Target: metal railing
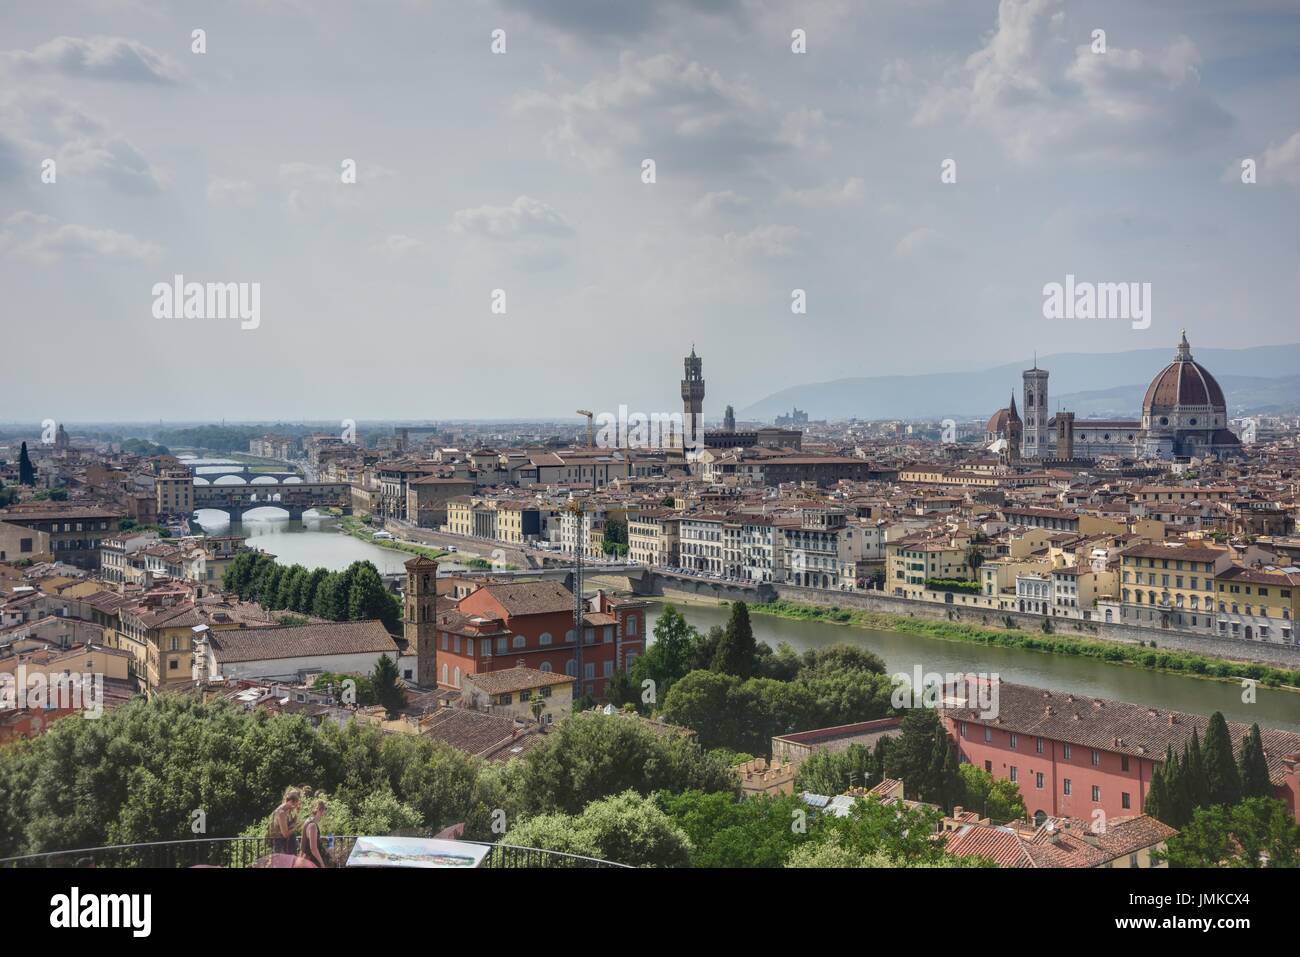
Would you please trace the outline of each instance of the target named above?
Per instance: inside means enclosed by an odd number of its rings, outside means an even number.
[[[291,866],[296,849],[273,848],[268,838],[235,837],[231,838],[213,838],[116,845],[41,853],[0,859],[0,868],[128,868],[173,869],[199,867],[237,868],[270,868]],[[490,848],[481,866],[487,868],[623,868],[629,865],[549,850],[483,842],[464,841],[458,842]],[[321,838],[328,868],[344,867],[357,838],[351,835],[333,835]]]

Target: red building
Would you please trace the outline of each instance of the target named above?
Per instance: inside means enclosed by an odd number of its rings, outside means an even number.
[[[1028,813],[1040,821],[1047,817],[1071,817],[1089,821],[1098,809],[1111,819],[1141,814],[1154,770],[1162,763],[1169,746],[1179,755],[1195,730],[1203,742],[1209,718],[1120,702],[1001,682],[996,717],[981,718],[980,708],[944,707],[943,721],[964,760],[1018,785]],[[1261,727],[1261,736],[1275,793],[1300,821],[1300,733]],[[1228,723],[1234,751],[1240,748],[1249,726]]]
[[[521,665],[545,672],[563,673],[580,679],[573,694],[602,698],[616,670],[629,671],[634,661],[644,651],[647,602],[634,599],[616,599],[600,591],[584,602],[582,649],[574,628],[574,597],[571,591],[555,580],[500,584],[486,584],[456,602],[454,608],[437,611],[434,665],[438,687],[460,689],[465,675],[488,673]],[[579,653],[582,661],[582,675],[577,674]]]

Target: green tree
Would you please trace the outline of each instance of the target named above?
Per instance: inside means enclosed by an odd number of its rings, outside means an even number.
[[[965,808],[990,819],[996,825],[1027,818],[1027,811],[1018,785],[1006,779],[998,779],[983,769],[971,764],[962,764],[959,768],[961,783],[961,795],[959,803]]]
[[[1210,718],[1202,751],[1207,802],[1212,804],[1233,805],[1240,801],[1242,788],[1239,771],[1234,758],[1230,734],[1224,716],[1217,710]]]
[[[736,793],[739,785],[727,765],[703,752],[697,742],[684,735],[658,735],[635,718],[589,712],[573,716],[547,735],[545,741],[508,765],[503,783],[511,819],[519,813],[535,814],[550,811],[577,813],[591,801],[632,790],[645,795],[661,790],[677,792],[692,789]]]
[[[280,578],[275,599],[274,609],[294,609],[293,599],[295,592],[307,575],[307,570],[301,564],[294,564],[283,571]]]
[[[757,651],[748,609],[746,602],[735,602],[732,607],[729,620],[714,654],[712,669],[745,679],[753,676],[757,669]]]
[[[396,663],[386,654],[381,654],[371,675],[371,682],[378,700],[391,714],[399,710],[406,705],[406,692],[400,680]]]
[[[26,442],[21,442],[19,460],[19,484],[26,486],[35,486],[36,474],[35,469],[29,455]]]
[[[1166,850],[1161,856],[1173,867],[1232,867],[1236,868],[1293,867],[1300,863],[1300,828],[1285,805],[1273,798],[1248,798],[1235,806],[1210,805],[1197,808],[1189,821],[1176,836],[1169,839]]]
[[[1244,738],[1240,753],[1240,775],[1242,798],[1272,797],[1273,792],[1259,725],[1254,723]]]
[[[364,620],[380,620],[391,633],[396,629],[392,602],[375,567],[369,561],[357,566],[352,577],[348,595],[348,619],[353,621]]]
[[[592,801],[577,815],[557,813],[526,818],[506,833],[503,843],[527,847],[534,847],[645,867],[682,867],[688,864],[691,845],[686,835],[651,798],[630,790],[613,796]],[[545,862],[564,867],[563,861]]]
[[[640,689],[648,679],[653,682],[654,703],[658,704],[664,701],[672,684],[687,674],[692,645],[698,636],[694,628],[685,621],[672,605],[666,605],[655,624],[654,631],[654,640],[646,651],[633,663],[632,682]]]
[[[739,800],[732,794],[691,790],[680,794],[659,793],[655,796],[659,804],[689,839],[691,844],[690,861],[693,867],[782,867],[792,849],[805,838],[793,827],[807,809],[802,801],[794,796],[758,796]]]
[[[885,775],[903,781],[905,793],[908,798],[937,804],[949,811],[961,785],[950,741],[937,714],[933,710],[921,708],[908,710],[902,720],[897,740],[891,745]]]
[[[871,788],[880,782],[880,767],[876,764],[874,754],[861,744],[853,744],[842,751],[819,750],[808,756],[798,767],[795,780],[795,790],[824,795],[840,795],[855,787]]]
[[[310,612],[313,616],[332,621],[346,620],[348,595],[343,592],[343,578],[339,573],[329,572],[319,583],[313,597],[313,604]]]

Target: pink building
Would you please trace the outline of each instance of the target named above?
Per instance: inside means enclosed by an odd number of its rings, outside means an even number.
[[[1179,754],[1195,729],[1203,742],[1209,718],[1120,702],[1001,682],[996,717],[981,718],[979,708],[945,707],[942,718],[963,759],[1019,786],[1028,813],[1035,818],[1068,817],[1091,820],[1098,809],[1109,819],[1141,814],[1154,770],[1163,762],[1168,746]],[[1261,736],[1276,797],[1284,802],[1300,822],[1300,734],[1261,727]],[[1229,722],[1234,751],[1240,748],[1249,726]]]

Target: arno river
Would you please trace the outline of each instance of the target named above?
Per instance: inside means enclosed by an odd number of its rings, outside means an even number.
[[[1002,680],[1149,705],[1156,708],[1206,714],[1221,710],[1229,720],[1300,731],[1300,693],[1258,688],[1255,704],[1243,704],[1239,685],[1103,663],[1092,659],[1069,657],[816,622],[785,619],[756,614],[751,616],[756,636],[774,648],[783,641],[799,652],[844,641],[867,649],[882,657],[891,673],[912,671],[918,663],[926,673],[997,672]],[[250,513],[232,526],[224,512],[201,510],[198,520],[210,534],[246,534],[251,546],[275,555],[284,563],[339,570],[356,560],[371,560],[382,573],[400,572],[409,555],[363,542],[340,531],[334,519],[307,514],[303,522],[291,521],[283,511],[268,509]],[[729,608],[700,604],[677,604],[678,610],[700,631],[726,623]],[[650,615],[652,625],[663,607],[657,602]]]
[[[1096,660],[943,640],[908,634],[753,614],[751,620],[756,638],[774,647],[783,641],[799,652],[836,643],[849,643],[874,652],[884,660],[889,672],[912,674],[918,663],[926,673],[995,672],[1005,681],[1142,704],[1159,709],[1208,714],[1221,710],[1228,720],[1300,731],[1300,693],[1258,687],[1255,704],[1243,704],[1240,685],[1104,663]],[[730,608],[695,603],[674,605],[700,632],[726,623]],[[660,603],[650,614],[652,628],[663,607]]]

